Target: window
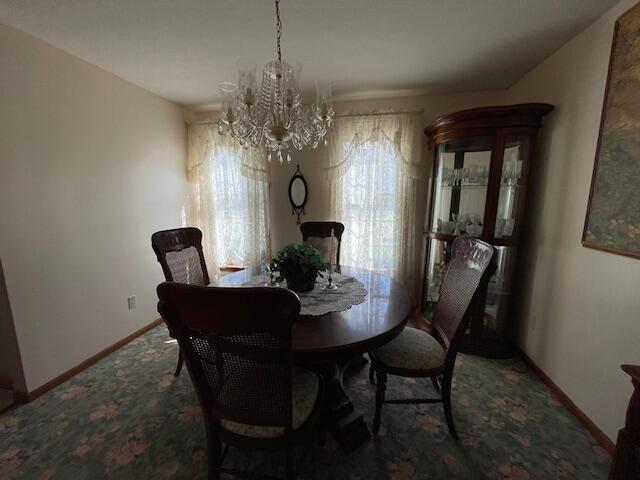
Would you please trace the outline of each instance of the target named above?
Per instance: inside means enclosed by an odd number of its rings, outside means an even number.
[[[398,241],[396,212],[397,164],[395,148],[385,139],[379,141],[368,141],[356,147],[351,153],[350,165],[342,180],[339,210],[341,214],[341,220],[346,226],[348,233],[343,240],[341,263],[389,273],[393,272],[396,264],[397,246]],[[349,149],[349,145],[345,144],[342,149]]]
[[[222,267],[241,267],[247,265],[246,256],[246,232],[244,227],[247,220],[246,214],[248,210],[248,179],[241,176],[239,162],[231,148],[221,147],[216,150],[216,158],[212,165],[210,179],[210,186],[212,193],[213,206],[215,210],[213,230],[215,237],[215,251],[218,258],[218,264]]]
[[[221,267],[254,267],[265,263],[270,256],[268,201],[269,188],[268,169],[265,165],[263,151],[255,149],[245,150],[231,137],[221,137],[212,123],[190,125],[188,131],[188,148],[187,166],[190,183],[188,210],[182,221],[198,227],[203,231],[203,247],[210,275],[214,278]]]
[[[421,153],[421,116],[416,113],[390,113],[346,114],[336,118],[329,151],[324,161],[325,174],[331,185],[331,216],[346,227],[342,239],[341,264],[382,272],[389,275],[409,288],[411,292],[416,292],[419,278],[419,263],[416,258],[416,244],[421,232],[417,227],[416,218],[417,190],[421,173],[424,169]]]

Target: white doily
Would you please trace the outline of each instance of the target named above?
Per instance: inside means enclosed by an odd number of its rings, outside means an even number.
[[[301,304],[300,315],[306,315],[319,316],[331,312],[343,311],[349,309],[352,305],[363,303],[368,292],[365,286],[355,278],[337,273],[332,274],[333,282],[338,288],[334,290],[327,290],[322,287],[327,284],[326,273],[324,278],[318,277],[314,289],[308,292],[298,293]],[[259,275],[251,278],[251,280],[241,285],[247,287],[264,286],[268,279],[268,275]],[[281,286],[286,286],[286,282],[282,282]]]

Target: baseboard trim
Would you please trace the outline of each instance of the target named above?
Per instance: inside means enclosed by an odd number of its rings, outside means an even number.
[[[519,347],[514,345],[516,351],[530,368],[552,392],[558,399],[585,427],[594,437],[601,447],[603,448],[613,456],[616,450],[615,445],[603,431],[565,394]]]
[[[162,323],[162,319],[156,319],[154,321],[96,354],[41,386],[29,392],[15,392],[15,401],[21,403],[27,403],[32,401],[60,385],[99,361]]]

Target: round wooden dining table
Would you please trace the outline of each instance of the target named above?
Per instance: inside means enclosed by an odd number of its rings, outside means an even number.
[[[413,305],[410,296],[405,288],[385,274],[357,268],[343,266],[338,271],[344,275],[355,277],[367,288],[368,293],[363,302],[343,311],[314,316],[301,315],[294,325],[292,335],[292,346],[296,363],[313,368],[320,372],[327,382],[328,416],[329,428],[343,450],[352,451],[370,438],[370,433],[361,415],[355,409],[344,388],[344,372],[354,362],[363,362],[363,354],[385,344],[400,334],[409,319]],[[261,272],[256,269],[246,269],[223,276],[212,286],[240,286]]]

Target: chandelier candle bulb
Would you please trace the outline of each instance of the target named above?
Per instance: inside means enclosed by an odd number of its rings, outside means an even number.
[[[333,108],[330,83],[316,84],[316,102],[309,108],[303,108],[299,82],[302,65],[298,63],[287,63],[282,60],[281,49],[281,38],[282,26],[279,7],[280,0],[275,0],[277,60],[267,63],[263,70],[261,88],[257,89],[256,64],[243,60],[238,62],[239,78],[237,86],[225,82],[219,86],[224,98],[219,122],[221,134],[228,133],[246,148],[266,148],[270,153],[277,151],[280,164],[284,164],[281,152],[292,149],[315,148],[324,140],[333,123],[335,112]],[[286,159],[290,163],[290,154]]]

